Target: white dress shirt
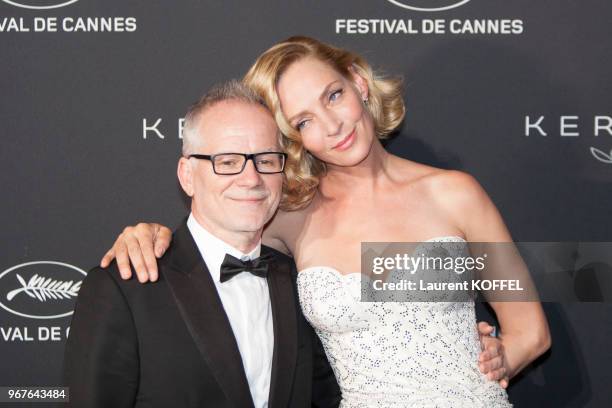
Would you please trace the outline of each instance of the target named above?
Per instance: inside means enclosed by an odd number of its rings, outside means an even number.
[[[274,340],[271,304],[267,280],[247,272],[240,273],[224,283],[220,283],[220,268],[226,253],[242,260],[259,258],[261,247],[261,242],[250,253],[245,254],[213,235],[198,223],[194,216],[190,214],[187,225],[209,270],[227,315],[238,346],[252,397],[256,408],[267,408],[270,386]]]

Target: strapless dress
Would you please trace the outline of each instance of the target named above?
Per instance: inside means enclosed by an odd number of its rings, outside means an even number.
[[[459,302],[361,302],[361,279],[368,279],[360,273],[343,274],[329,266],[314,266],[298,272],[297,284],[300,303],[304,314],[319,336],[342,393],[341,408],[460,407],[511,407],[506,391],[495,381],[488,380],[479,370],[477,362],[481,350],[473,301]],[[459,237],[438,237],[427,241],[435,245],[453,242],[459,243],[457,256],[467,249],[466,241]]]

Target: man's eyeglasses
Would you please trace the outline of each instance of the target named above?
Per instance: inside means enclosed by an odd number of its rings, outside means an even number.
[[[271,174],[282,173],[284,170],[287,154],[279,152],[263,152],[254,154],[232,153],[224,153],[211,155],[195,154],[188,155],[188,158],[193,158],[207,160],[212,162],[214,173],[220,175],[233,175],[240,174],[246,166],[247,160],[252,160],[257,172],[263,174]]]

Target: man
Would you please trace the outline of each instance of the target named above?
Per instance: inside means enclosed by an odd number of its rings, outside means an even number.
[[[281,197],[285,156],[280,150],[278,129],[270,113],[255,94],[238,82],[233,81],[214,88],[189,110],[184,123],[183,154],[179,161],[177,174],[182,188],[191,199],[191,215],[175,232],[171,247],[159,262],[159,283],[146,285],[120,279],[116,263],[110,272],[93,269],[83,282],[72,323],[65,356],[65,378],[70,390],[70,405],[77,407],[306,407],[315,406],[336,406],[339,401],[339,391],[318,339],[300,312],[295,290],[295,266],[289,257],[261,245],[262,229],[275,212]]]

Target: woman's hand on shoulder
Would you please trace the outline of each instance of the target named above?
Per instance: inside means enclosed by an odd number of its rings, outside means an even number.
[[[157,259],[163,255],[169,246],[172,239],[172,234],[171,230],[162,225],[154,223],[140,223],[134,226],[127,226],[117,238],[112,247],[104,256],[101,260],[100,266],[104,268],[109,266],[112,260],[116,258],[118,268],[123,279],[129,279],[132,275],[132,271],[130,267],[130,262],[133,267],[139,282],[144,283],[150,280],[153,282],[158,279]]]

